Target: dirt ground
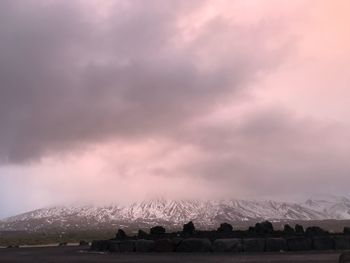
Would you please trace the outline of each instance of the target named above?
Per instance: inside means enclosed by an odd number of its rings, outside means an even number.
[[[130,253],[120,254],[98,253],[87,252],[87,248],[77,247],[45,247],[41,248],[14,248],[0,249],[0,263],[27,263],[31,262],[40,263],[78,263],[82,262],[107,263],[111,262],[118,263],[137,263],[141,262],[150,263],[168,263],[188,263],[192,262],[211,263],[217,262],[224,263],[229,263],[233,262],[237,263],[274,262],[282,263],[286,262],[290,263],[294,262],[301,263],[311,262],[332,263],[337,263],[340,253],[333,252],[283,253],[243,254],[189,253],[188,254],[182,253]]]

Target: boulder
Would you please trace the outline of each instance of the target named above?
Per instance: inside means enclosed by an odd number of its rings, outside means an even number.
[[[248,252],[263,252],[265,249],[265,239],[261,238],[247,238],[243,239],[243,251]]]
[[[209,239],[205,238],[191,238],[187,239],[184,239],[179,245],[176,249],[177,252],[207,252],[211,251],[211,243]]]
[[[182,241],[184,239],[179,237],[175,237],[171,239],[173,244],[174,244],[175,247],[177,247]]]
[[[175,249],[175,245],[173,241],[169,239],[159,239],[155,241],[154,247],[154,251],[159,252],[173,252]]]
[[[292,237],[294,238],[289,238],[287,239],[288,249],[290,251],[302,251],[311,250],[312,248],[312,244],[311,239],[303,237]]]
[[[135,248],[136,252],[150,252],[154,251],[155,243],[155,241],[151,240],[140,239],[135,242]]]
[[[342,253],[339,258],[339,263],[350,263],[350,252],[345,252],[347,253]]]
[[[318,250],[330,250],[334,248],[334,242],[332,238],[328,236],[323,236],[321,237],[313,237],[312,240],[313,245],[313,249]]]
[[[266,241],[266,251],[287,251],[288,249],[287,243],[286,239],[282,238],[267,238]]]
[[[109,248],[110,241],[108,240],[93,240],[90,249],[96,251],[107,251]]]
[[[231,224],[226,223],[222,223],[218,229],[217,228],[217,232],[220,232],[229,233],[233,231],[233,228]]]
[[[120,242],[121,241],[110,241],[109,243],[108,250],[113,253],[120,252],[119,246]]]
[[[156,227],[152,227],[150,230],[150,234],[153,235],[163,235],[166,231],[164,227],[160,226],[154,226]]]
[[[350,237],[348,236],[336,236],[333,238],[334,242],[334,248],[337,250],[345,250],[350,249]]]
[[[345,235],[350,235],[350,227],[344,227],[343,232]]]
[[[231,239],[216,239],[213,244],[213,251],[216,252],[238,252],[242,251],[242,243],[241,239],[233,238]]]
[[[133,240],[127,240],[119,242],[119,251],[122,252],[131,252],[135,251],[135,241]]]

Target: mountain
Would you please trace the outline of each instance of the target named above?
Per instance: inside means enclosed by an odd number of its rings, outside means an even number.
[[[346,197],[330,196],[326,196],[324,197],[322,196],[315,199],[309,199],[305,202],[304,206],[312,210],[317,211],[321,213],[326,215],[326,217],[339,220],[342,219],[350,219],[350,199]]]
[[[98,206],[58,206],[40,209],[4,219],[0,224],[0,230],[15,230],[36,231],[52,229],[79,230],[114,228],[119,227],[139,229],[140,228],[147,228],[159,224],[163,225],[169,228],[179,228],[185,223],[191,220],[198,226],[205,229],[216,227],[223,222],[227,222],[235,224],[265,220],[276,221],[300,221],[334,219],[350,219],[350,200],[346,198],[340,198],[336,199],[309,199],[305,202],[301,203],[297,203],[270,201],[238,200],[206,201],[182,200],[171,200],[159,199],[140,202],[124,206],[120,205]]]

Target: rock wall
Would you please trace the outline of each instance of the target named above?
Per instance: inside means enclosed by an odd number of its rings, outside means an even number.
[[[124,240],[120,241],[112,240],[97,240],[92,242],[91,250],[99,251],[120,252],[228,252],[232,253],[251,252],[264,252],[293,251],[322,250],[350,250],[350,236],[322,236],[309,238],[303,237],[281,238],[245,238],[239,239],[235,238],[229,239],[217,239],[212,242],[207,238],[191,238],[179,239],[181,238],[150,240],[143,239],[135,240]]]

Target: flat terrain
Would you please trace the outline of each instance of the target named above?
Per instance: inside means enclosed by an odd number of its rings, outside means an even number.
[[[86,262],[107,263],[111,262],[118,263],[132,263],[141,262],[150,263],[157,262],[161,263],[168,262],[174,263],[177,262],[185,263],[196,262],[211,263],[218,262],[222,263],[237,262],[251,263],[260,262],[272,262],[281,263],[286,262],[290,263],[295,262],[301,263],[312,262],[337,263],[340,253],[329,252],[288,253],[274,253],[252,254],[233,254],[193,253],[189,254],[179,253],[149,253],[145,254],[137,253],[113,254],[103,253],[94,253],[88,252],[87,247],[45,247],[39,248],[35,248],[16,248],[0,249],[0,262],[3,263],[11,262],[16,263],[25,263],[29,262],[42,263],[75,263]]]

